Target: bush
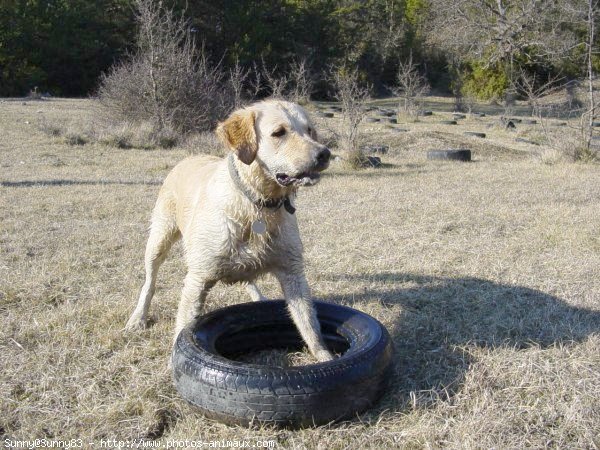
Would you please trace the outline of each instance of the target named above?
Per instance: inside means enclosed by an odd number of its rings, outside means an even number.
[[[362,121],[367,114],[366,108],[366,104],[370,97],[370,86],[364,84],[357,69],[350,69],[341,65],[340,67],[335,67],[330,70],[330,79],[334,87],[336,99],[341,103],[343,119],[342,130],[340,136],[340,142],[346,152],[361,152],[358,149],[358,142],[360,137],[359,126]]]
[[[159,135],[166,128],[182,133],[211,129],[232,107],[233,97],[220,69],[211,65],[202,50],[198,51],[189,31],[189,23],[184,19],[175,17],[173,11],[165,9],[161,1],[157,4],[151,0],[136,0],[138,30],[136,41],[137,48],[126,60],[113,67],[108,74],[102,76],[98,94],[99,99],[109,115],[131,123],[150,122]]]
[[[189,155],[202,154],[207,154],[222,157],[226,155],[227,151],[215,133],[209,132],[203,132],[190,135],[187,138],[181,145],[186,148]]]
[[[462,87],[462,91],[463,95],[473,97],[482,100],[498,100],[503,98],[509,83],[506,75],[501,69],[492,67],[485,67],[482,63],[476,62],[470,64],[467,70],[463,75],[464,79]]]
[[[589,146],[579,143],[581,144],[574,148],[573,153],[573,157],[575,161],[584,162],[589,163],[597,160],[599,156],[598,151]]]
[[[97,139],[99,142],[109,146],[123,149],[136,148],[144,149],[148,150],[158,148],[167,149],[172,148],[178,145],[182,138],[180,133],[167,126],[159,130],[154,127],[152,123],[148,122],[142,122],[140,123],[106,123],[102,125],[101,129],[98,133]]]
[[[542,119],[541,123],[544,137],[541,142],[544,146],[539,153],[540,161],[546,164],[554,164],[564,162],[580,162],[587,163],[596,161],[599,156],[597,149],[587,141],[586,136],[582,134],[582,129],[569,131],[568,129],[554,129],[548,126],[546,119]]]
[[[65,143],[69,145],[84,145],[89,141],[89,137],[82,133],[74,130],[69,130],[64,136]]]
[[[87,143],[95,140],[95,131],[89,126],[71,122],[67,123],[66,121],[61,119],[49,120],[43,116],[37,124],[39,130],[45,134],[52,137],[62,137],[63,142],[69,145],[84,145]]]
[[[170,128],[165,127],[151,135],[151,140],[157,147],[165,149],[169,149],[175,147],[179,143],[180,139],[180,134],[174,130]]]
[[[44,117],[38,122],[38,128],[45,134],[52,137],[57,137],[62,135],[65,133],[66,127],[65,123],[62,121],[49,121]]]
[[[98,141],[106,145],[123,149],[128,149],[134,147],[133,141],[134,139],[134,132],[132,126],[129,124],[124,124],[119,126],[109,127],[105,129],[101,132]]]
[[[355,170],[364,168],[369,166],[369,160],[363,150],[358,148],[356,148],[347,152],[344,160],[348,168]]]
[[[409,58],[403,61],[399,61],[399,65],[396,77],[397,86],[391,89],[394,95],[400,98],[397,109],[399,115],[402,112],[418,120],[418,111],[421,107],[420,102],[421,97],[430,91],[430,87],[424,75],[418,71],[418,64],[414,62],[411,51]]]

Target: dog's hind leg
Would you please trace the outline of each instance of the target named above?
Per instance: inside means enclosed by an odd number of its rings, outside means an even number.
[[[160,266],[164,261],[173,243],[179,239],[181,235],[176,223],[173,203],[167,200],[159,198],[153,212],[149,238],[147,244],[145,254],[145,282],[141,290],[137,305],[126,325],[126,329],[133,329],[144,328],[146,325],[148,312],[155,289],[155,284],[158,271]]]
[[[245,288],[250,297],[252,301],[264,301],[268,300],[261,292],[254,282],[249,282],[245,284]]]

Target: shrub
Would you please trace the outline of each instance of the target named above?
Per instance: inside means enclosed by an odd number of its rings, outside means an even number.
[[[119,126],[107,127],[102,131],[98,140],[103,144],[117,148],[126,149],[134,147],[133,141],[134,139],[134,132],[132,126],[129,124],[123,124]]]
[[[164,8],[162,2],[156,3],[151,0],[135,0],[137,26],[136,49],[126,60],[116,65],[106,74],[102,76],[98,93],[99,100],[109,114],[132,123],[150,121],[158,134],[167,128],[184,133],[211,129],[232,107],[233,98],[219,67],[211,65],[202,49],[198,50],[189,30],[189,23],[182,17],[175,17],[173,11]]]
[[[50,121],[44,117],[38,122],[38,128],[45,134],[52,137],[57,137],[63,135],[65,132],[66,127],[64,122],[60,121]]]
[[[341,144],[347,152],[361,152],[358,148],[359,135],[359,125],[367,114],[366,108],[366,104],[370,97],[370,88],[362,83],[357,69],[350,69],[346,67],[333,68],[330,72],[330,77],[335,90],[335,97],[341,103],[343,118],[343,125],[340,137]]]
[[[504,93],[509,84],[507,76],[501,69],[493,67],[487,67],[483,64],[478,62],[472,62],[464,75],[464,81],[462,87],[462,93],[466,96],[471,96],[481,100],[498,100],[504,98]]]
[[[369,166],[369,159],[365,154],[363,150],[356,148],[358,149],[353,149],[347,152],[344,161],[349,168],[355,170],[367,167]]]
[[[180,134],[171,128],[165,127],[152,134],[151,139],[155,146],[165,149],[169,149],[175,147],[179,143],[180,139]]]
[[[168,149],[177,146],[182,138],[180,133],[170,127],[166,126],[161,129],[155,128],[151,122],[141,122],[139,123],[106,123],[102,125],[101,130],[98,134],[97,140],[102,143],[109,146],[124,149],[135,148],[146,149],[148,150],[158,148]]]
[[[418,71],[418,64],[414,62],[411,51],[410,56],[404,61],[399,61],[399,65],[396,77],[397,86],[391,89],[394,95],[400,98],[397,109],[398,113],[403,112],[411,116],[418,117],[419,101],[422,96],[429,92],[430,88],[425,76]]]
[[[89,141],[89,137],[82,133],[78,131],[74,130],[70,130],[65,133],[64,138],[66,144],[75,146],[76,145],[85,145]]]
[[[192,155],[199,154],[207,154],[221,157],[226,155],[227,151],[224,146],[215,134],[211,132],[203,132],[189,135],[183,143],[182,146],[187,149],[188,154]]]
[[[288,96],[291,101],[304,105],[308,105],[314,86],[314,77],[307,59],[303,58],[292,62],[290,66],[290,76],[292,84],[292,89]]]
[[[573,153],[573,157],[575,161],[584,162],[592,162],[598,159],[599,155],[598,151],[590,146],[586,145],[583,143],[574,148]]]

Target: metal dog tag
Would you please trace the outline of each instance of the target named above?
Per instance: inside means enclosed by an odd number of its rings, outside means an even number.
[[[252,226],[252,231],[257,234],[264,234],[266,231],[266,225],[264,221],[259,219],[253,222],[251,228]]]

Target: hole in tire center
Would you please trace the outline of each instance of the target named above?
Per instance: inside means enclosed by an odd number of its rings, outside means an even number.
[[[267,366],[284,367],[291,367],[304,366],[319,363],[306,348],[298,349],[288,348],[280,349],[274,348],[251,352],[229,359],[245,363]]]
[[[290,321],[290,324],[281,323],[269,324],[263,324],[223,333],[215,340],[214,345],[216,353],[230,360],[259,365],[283,367],[293,367],[319,363],[309,351],[295,326]],[[334,325],[321,322],[321,330],[328,349],[338,356],[343,355],[350,347],[350,343],[347,338],[338,333]]]

